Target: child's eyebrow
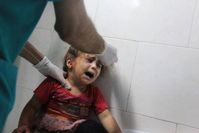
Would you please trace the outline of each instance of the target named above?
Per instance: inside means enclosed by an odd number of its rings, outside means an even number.
[[[87,58],[92,60],[96,60],[97,59],[94,55],[94,57],[87,57]]]

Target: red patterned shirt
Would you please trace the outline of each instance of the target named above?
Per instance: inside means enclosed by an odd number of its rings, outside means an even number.
[[[88,87],[86,91],[85,91],[81,94],[77,96],[70,93],[70,91],[62,87],[60,83],[55,80],[51,78],[46,78],[48,79],[44,80],[34,92],[37,98],[45,107],[45,113],[41,120],[41,121],[38,125],[39,128],[43,128],[49,130],[47,131],[66,130],[71,129],[86,119],[87,119],[91,111],[94,110],[96,114],[98,114],[102,112],[108,108],[107,102],[105,100],[103,96],[98,88],[91,85],[88,85]]]

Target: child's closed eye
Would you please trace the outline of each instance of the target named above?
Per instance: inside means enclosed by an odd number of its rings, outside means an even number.
[[[94,57],[89,57],[91,58],[87,58],[87,60],[90,64],[91,63],[97,59]]]
[[[99,60],[98,61],[96,57],[89,57],[88,59],[87,57],[87,62],[90,63],[92,63],[97,60],[96,65],[98,68],[102,68],[103,66],[103,65]]]

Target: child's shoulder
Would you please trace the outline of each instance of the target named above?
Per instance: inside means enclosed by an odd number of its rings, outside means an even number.
[[[51,77],[47,77],[47,78],[43,80],[43,83],[53,84],[55,85],[59,85],[62,84],[55,79]]]

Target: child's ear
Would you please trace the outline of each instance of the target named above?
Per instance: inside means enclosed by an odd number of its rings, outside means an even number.
[[[72,59],[68,59],[66,62],[67,67],[70,69],[72,68],[73,64],[73,63]]]

